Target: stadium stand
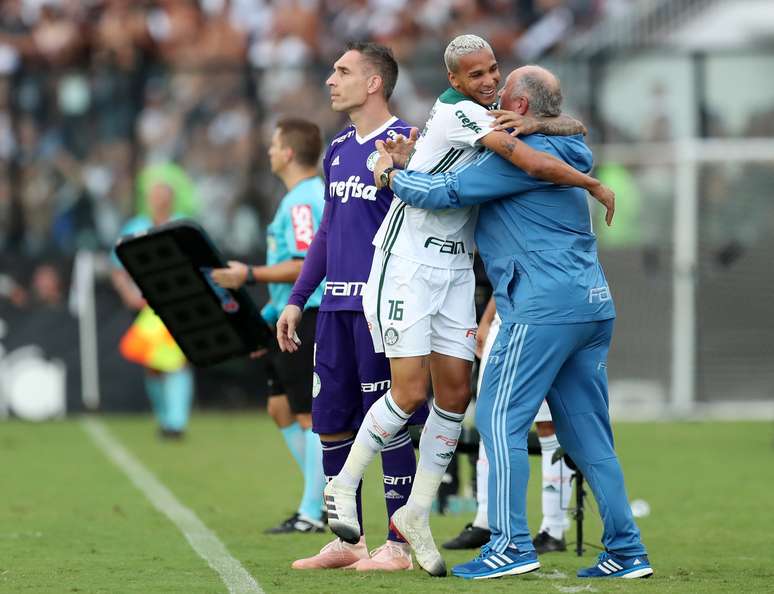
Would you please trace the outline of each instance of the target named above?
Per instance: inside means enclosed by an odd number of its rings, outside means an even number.
[[[438,66],[438,48],[459,32],[474,31],[490,38],[505,70],[525,60],[539,60],[563,78],[566,110],[589,124],[591,141],[598,142],[599,172],[619,193],[616,226],[599,233],[606,266],[615,277],[622,314],[611,369],[613,400],[640,414],[645,406],[656,417],[677,391],[689,391],[688,405],[727,402],[765,403],[770,397],[774,368],[766,355],[771,316],[769,277],[758,273],[768,253],[772,227],[770,140],[774,135],[774,83],[770,78],[772,20],[761,17],[761,2],[708,0],[480,0],[472,3],[455,0],[310,0],[303,2],[270,2],[266,0],[6,0],[0,4],[0,245],[3,255],[0,301],[15,308],[30,291],[31,269],[50,262],[67,277],[75,254],[86,249],[103,259],[123,222],[143,206],[142,180],[155,175],[189,184],[187,208],[228,256],[260,258],[263,229],[282,194],[264,159],[268,133],[279,116],[300,114],[316,120],[327,137],[343,123],[330,109],[324,82],[329,65],[349,38],[367,38],[391,45],[402,66],[394,110],[410,122],[424,122],[432,100],[445,83],[445,73]],[[687,188],[695,187],[695,259],[680,262],[686,235],[674,216]],[[98,272],[100,332],[119,326]],[[686,317],[678,306],[678,294],[694,295],[694,312]],[[732,145],[693,145],[684,151],[686,139],[737,143]],[[692,353],[693,363],[681,365],[677,353]],[[735,309],[739,294],[754,305]],[[733,21],[735,38],[722,27]],[[675,380],[675,368],[687,371]]]

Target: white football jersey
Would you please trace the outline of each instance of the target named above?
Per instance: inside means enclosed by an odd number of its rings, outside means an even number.
[[[396,195],[382,224],[374,237],[373,244],[387,253],[392,253],[407,259],[438,268],[459,269],[472,267],[477,209],[469,207],[457,209],[427,210],[407,205]],[[450,87],[436,100],[406,169],[430,173],[438,173],[457,169],[475,160],[484,149],[478,141],[492,130],[490,126],[493,121],[487,109]]]

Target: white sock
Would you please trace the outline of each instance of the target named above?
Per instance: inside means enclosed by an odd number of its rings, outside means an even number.
[[[483,441],[479,442],[479,453],[476,465],[476,477],[477,487],[476,491],[477,507],[477,512],[472,526],[488,530],[489,529],[488,518],[488,493],[489,465]]]
[[[461,424],[465,414],[443,411],[434,402],[423,430],[419,446],[419,459],[410,497],[406,503],[414,513],[428,516],[442,479],[456,448],[461,431]]]
[[[335,479],[338,483],[356,489],[363,477],[366,468],[374,458],[404,426],[410,417],[410,413],[403,412],[394,401],[389,390],[380,399],[375,402],[367,412],[342,469]]]
[[[551,537],[558,539],[563,538],[565,530],[569,528],[570,523],[567,511],[572,493],[571,480],[573,473],[566,464],[563,458],[552,464],[553,455],[560,446],[556,434],[548,437],[539,437],[542,456],[542,505],[543,517],[540,532],[548,532]]]

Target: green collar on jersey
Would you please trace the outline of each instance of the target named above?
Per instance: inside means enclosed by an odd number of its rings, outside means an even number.
[[[453,105],[462,101],[469,101],[474,103],[478,103],[473,99],[463,94],[451,87],[450,87],[439,96],[438,100],[444,103]],[[496,109],[497,103],[490,106],[483,106],[486,110]]]
[[[449,104],[455,104],[461,101],[465,101],[466,100],[470,101],[472,100],[455,89],[450,87],[439,96],[439,101]]]

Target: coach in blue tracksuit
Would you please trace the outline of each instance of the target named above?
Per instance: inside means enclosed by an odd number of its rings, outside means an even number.
[[[529,471],[526,435],[546,393],[559,440],[587,478],[598,503],[604,526],[603,541],[605,549],[594,566],[578,571],[579,577],[649,577],[653,573],[629,506],[622,471],[615,452],[609,416],[606,363],[613,330],[615,310],[605,275],[600,265],[585,191],[578,188],[558,186],[531,177],[494,153],[485,153],[478,161],[457,171],[434,176],[410,171],[390,172],[390,185],[396,195],[409,204],[428,209],[451,208],[480,204],[476,241],[495,292],[496,305],[503,322],[488,361],[475,419],[490,461],[489,495],[491,540],[476,559],[453,568],[454,575],[466,578],[483,578],[524,573],[540,568],[526,521],[526,494]],[[529,65],[512,72],[500,94],[502,107],[524,115],[548,116],[558,114],[562,96],[557,78],[544,69]],[[586,173],[592,166],[592,154],[580,137],[534,135],[522,138],[527,145],[553,155]],[[375,173],[389,163],[384,153]]]

